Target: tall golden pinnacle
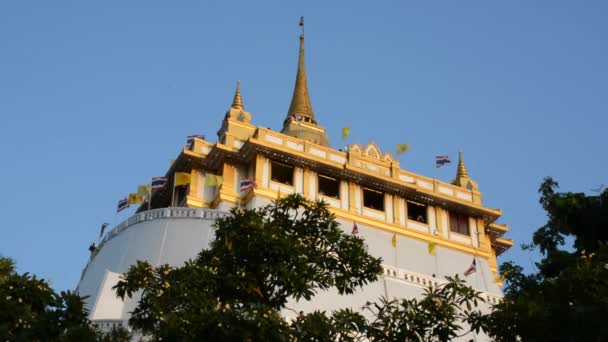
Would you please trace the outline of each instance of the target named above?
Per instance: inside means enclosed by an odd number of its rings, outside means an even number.
[[[242,99],[240,91],[240,80],[237,81],[237,86],[233,101],[232,105],[230,106],[233,108],[241,110],[244,110],[244,105],[243,107]]]
[[[299,57],[296,81],[292,99],[287,116],[286,121],[289,121],[290,117],[295,117],[293,118],[301,117],[302,119],[307,118],[310,120],[304,120],[316,124],[309,94],[307,83],[307,78],[305,66],[304,37],[304,24],[303,17],[301,17],[300,24],[302,28],[302,33],[300,36],[300,40]]]
[[[462,151],[459,151],[459,159],[456,177],[456,179],[465,178],[469,178],[468,172],[465,166],[463,159],[463,155]]]

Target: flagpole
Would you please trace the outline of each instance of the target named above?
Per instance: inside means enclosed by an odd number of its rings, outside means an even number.
[[[242,176],[238,184],[239,190],[239,200],[237,204],[237,209],[241,209],[241,204],[246,193],[247,192],[243,193],[241,184],[243,180]],[[238,177],[237,178],[238,180]]]
[[[394,265],[395,267],[399,267],[397,263],[398,259],[397,254],[397,243],[394,247]]]
[[[174,180],[172,190],[171,207],[174,207],[174,199],[175,189],[176,177],[176,173],[174,173]]]
[[[247,193],[248,192],[243,193],[240,189],[240,183],[239,185],[239,195],[240,193],[239,200],[237,206],[238,209],[241,209],[241,206],[244,198]]]
[[[483,273],[483,268],[480,264],[479,268],[480,270],[481,279],[483,283],[485,289],[483,290],[488,291],[488,288],[485,277]],[[477,240],[477,248],[479,248],[480,248],[481,244],[480,237],[479,239],[480,234],[479,229],[477,224],[475,225]],[[476,260],[477,253],[477,249],[475,251],[475,258]],[[477,278],[478,285],[479,287],[479,278]]]
[[[152,184],[150,183],[149,195],[148,202],[148,211],[152,210],[151,209],[152,192]]]

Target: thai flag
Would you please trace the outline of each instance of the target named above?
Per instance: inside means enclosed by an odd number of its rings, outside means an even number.
[[[464,272],[464,275],[467,276],[476,272],[476,259],[474,258],[472,263],[468,269]]]
[[[255,181],[252,179],[246,178],[242,178],[240,182],[240,191],[243,192],[255,187],[256,187]]]
[[[109,224],[110,223],[103,223],[100,230],[100,234],[99,238],[101,238],[102,237],[104,232],[107,226],[108,228]],[[118,211],[120,211],[119,209]]]
[[[165,177],[153,177],[151,183],[151,188],[154,189],[160,189],[165,187],[167,183],[167,178]]]
[[[440,168],[440,167],[450,163],[449,157],[447,156],[436,156],[436,168]]]
[[[127,198],[123,198],[118,201],[117,210],[117,212],[119,212],[129,207],[128,200]]]

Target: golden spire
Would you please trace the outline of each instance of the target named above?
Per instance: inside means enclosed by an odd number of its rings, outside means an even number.
[[[461,150],[459,152],[459,159],[456,177],[456,179],[465,178],[469,178],[468,172],[465,166],[463,159],[463,154]]]
[[[237,86],[233,101],[232,105],[230,106],[233,108],[241,110],[244,110],[244,105],[243,107],[242,99],[240,91],[240,80],[237,81]]]
[[[304,42],[304,22],[302,16],[300,20],[300,25],[302,28],[302,33],[300,36],[300,40],[299,57],[296,81],[293,95],[286,120],[289,121],[290,117],[297,117],[297,116],[309,119],[311,123],[316,124],[309,94],[307,83],[307,79],[305,65]]]
[[[459,149],[459,160],[458,164],[456,177],[451,184],[470,190],[477,191],[478,187],[477,183],[470,179],[466,168],[464,163],[463,156],[463,152]]]

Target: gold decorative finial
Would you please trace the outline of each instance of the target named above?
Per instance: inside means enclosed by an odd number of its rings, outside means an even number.
[[[465,166],[463,159],[463,154],[462,150],[459,150],[459,159],[456,177],[456,179],[463,178],[469,178],[468,172]]]
[[[310,123],[316,124],[309,94],[307,83],[307,78],[305,66],[304,35],[304,18],[301,16],[299,25],[302,27],[302,33],[300,36],[300,43],[298,67],[296,81],[292,99],[287,116],[286,121],[287,123],[292,118],[296,118],[297,121],[307,118]]]
[[[233,108],[241,110],[244,110],[244,105],[243,107],[242,99],[240,91],[240,80],[237,81],[237,86],[233,101],[232,105],[230,106]]]
[[[478,191],[478,184],[470,179],[469,175],[464,163],[463,154],[462,150],[459,150],[459,160],[458,164],[456,177],[453,181],[452,184],[469,190]]]

